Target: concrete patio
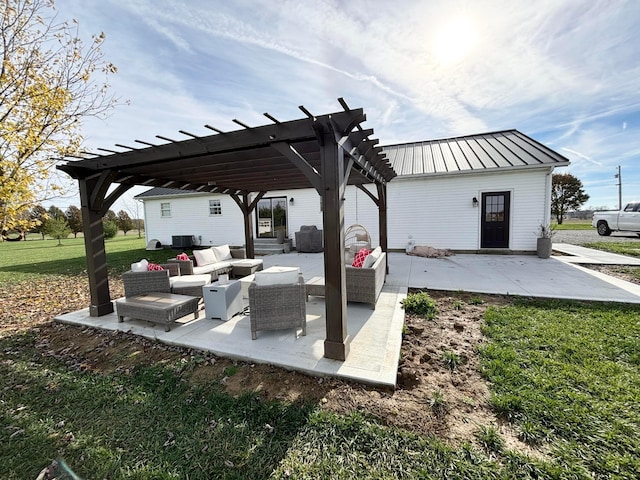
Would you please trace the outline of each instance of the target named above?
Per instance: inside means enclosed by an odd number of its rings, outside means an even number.
[[[589,250],[543,260],[531,255],[458,255],[434,259],[410,256],[400,253],[389,253],[389,274],[374,311],[366,304],[348,303],[347,313],[351,350],[345,363],[322,357],[325,335],[325,306],[323,297],[311,297],[307,305],[307,335],[302,337],[290,330],[258,332],[258,339],[252,342],[248,315],[238,315],[226,322],[201,318],[194,320],[192,315],[185,317],[168,332],[146,322],[131,320],[119,324],[115,313],[99,317],[90,317],[87,309],[55,317],[61,322],[111,330],[121,330],[174,345],[210,351],[218,355],[250,362],[266,363],[315,375],[329,375],[381,386],[395,386],[404,314],[401,304],[409,288],[420,288],[533,297],[640,303],[640,286],[589,270],[576,264],[576,256],[581,255],[588,264],[599,256],[599,263],[616,262],[640,264],[636,259],[607,257],[600,252],[589,256]],[[265,266],[299,266],[306,279],[323,275],[323,254],[293,253],[263,257]]]

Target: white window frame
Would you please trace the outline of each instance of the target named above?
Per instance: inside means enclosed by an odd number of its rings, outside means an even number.
[[[221,200],[219,199],[210,199],[209,202],[209,216],[221,216],[222,214],[222,209]]]
[[[171,203],[169,202],[161,202],[160,205],[160,217],[163,218],[170,218],[171,216]]]

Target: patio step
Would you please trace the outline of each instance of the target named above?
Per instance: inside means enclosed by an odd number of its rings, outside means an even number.
[[[256,238],[254,241],[254,250],[256,255],[268,255],[281,254],[285,253],[285,250],[288,250],[288,245],[278,243],[277,238]]]

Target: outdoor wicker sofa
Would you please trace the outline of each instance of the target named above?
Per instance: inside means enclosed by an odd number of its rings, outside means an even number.
[[[306,299],[304,279],[300,274],[294,284],[258,285],[254,282],[249,287],[250,322],[252,339],[257,339],[257,330],[274,330],[295,328],[297,333],[297,328],[302,328],[302,335],[306,335]]]
[[[211,281],[216,281],[221,274],[226,274],[231,273],[236,264],[246,269],[246,264],[249,260],[255,262],[254,269],[262,269],[262,259],[246,259],[246,252],[245,248],[230,247],[226,245],[199,250],[194,250],[194,254],[188,256],[188,260],[180,260],[176,258],[171,258],[166,261],[169,263],[176,263],[180,265],[180,275],[208,274],[211,275]]]

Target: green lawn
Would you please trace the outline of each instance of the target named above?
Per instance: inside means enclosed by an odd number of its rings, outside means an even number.
[[[535,459],[507,448],[498,430],[480,425],[473,439],[452,447],[439,438],[384,426],[382,420],[363,411],[349,415],[330,414],[313,403],[265,400],[255,393],[233,396],[227,393],[218,377],[202,383],[190,376],[204,361],[198,353],[183,355],[175,360],[98,373],[73,360],[73,344],[65,355],[42,343],[36,328],[0,335],[0,423],[0,479],[33,478],[56,457],[62,457],[81,477],[118,479],[309,478],[583,479],[633,479],[640,475],[640,307],[551,301],[513,301],[510,305],[488,309],[481,353],[482,371],[490,383],[491,402],[496,412],[516,429],[522,441],[541,448],[544,455]],[[0,290],[20,275],[25,281],[39,277],[77,275],[85,268],[82,240],[68,240],[59,248],[54,241],[32,241],[0,244]],[[127,236],[108,241],[106,246],[111,272],[117,274],[142,257],[161,262],[169,251],[145,252],[143,240]]]
[[[551,457],[566,470],[567,479],[593,472],[596,478],[640,478],[640,321],[640,307],[609,304],[594,304],[559,302],[530,302],[518,301],[513,306],[487,311],[484,332],[491,340],[482,350],[483,371],[492,383],[492,405],[501,416],[515,422],[522,440],[532,443],[549,443]]]
[[[591,224],[591,220],[565,220],[562,224],[553,223],[551,226],[553,231],[554,230],[595,230]]]
[[[621,254],[631,256],[640,257],[640,240],[635,242],[598,242],[588,243],[584,245],[585,247],[592,248],[609,252]]]
[[[52,274],[63,275],[76,275],[86,272],[86,260],[84,242],[83,238],[67,238],[59,246],[57,240],[32,240],[16,242],[0,242],[0,283],[4,281],[20,281],[29,279],[34,275]],[[153,262],[164,262],[175,253],[170,250],[146,251],[145,239],[131,233],[126,236],[119,236],[105,241],[105,246],[110,274],[119,274],[129,269],[131,263],[138,261],[143,258]]]

